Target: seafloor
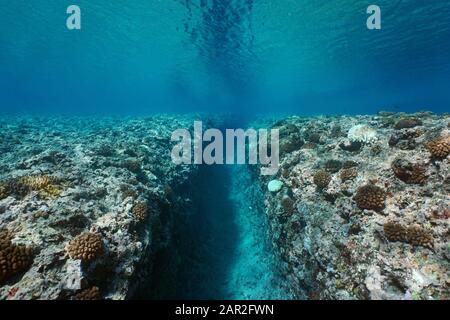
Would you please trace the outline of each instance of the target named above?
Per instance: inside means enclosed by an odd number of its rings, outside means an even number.
[[[145,118],[72,118],[17,116],[2,116],[0,122],[0,297],[4,299],[115,299],[138,298],[319,299],[449,299],[449,223],[450,211],[449,132],[450,116],[424,112],[413,114],[381,112],[375,116],[295,117],[271,120],[263,119],[253,123],[254,127],[275,127],[280,129],[281,167],[276,177],[260,176],[257,166],[175,166],[170,160],[171,132],[178,128],[191,128],[194,120],[206,120],[205,115],[180,116],[164,115]],[[205,125],[222,127],[215,118]]]

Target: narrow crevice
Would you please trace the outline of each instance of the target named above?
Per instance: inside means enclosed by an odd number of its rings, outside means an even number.
[[[171,241],[169,246],[153,255],[153,270],[148,286],[140,290],[135,298],[150,299],[283,299],[288,298],[282,280],[277,271],[277,264],[272,253],[263,205],[262,192],[246,166],[205,166],[200,167],[198,173],[184,188],[176,191],[183,193],[184,206],[177,208],[178,212],[172,212],[173,217]]]

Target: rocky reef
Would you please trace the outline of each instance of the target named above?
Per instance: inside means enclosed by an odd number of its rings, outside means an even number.
[[[170,153],[172,148],[171,133],[178,128],[192,128],[194,120],[206,118],[198,115],[164,115],[145,118],[77,118],[2,116],[0,123],[0,299],[67,299],[80,300],[146,298],[178,298],[181,290],[192,290],[192,283],[205,280],[204,272],[193,278],[191,266],[207,267],[201,254],[212,252],[211,242],[229,242],[234,237],[220,237],[220,233],[233,235],[236,221],[243,227],[240,233],[252,234],[251,243],[255,248],[266,240],[255,238],[268,233],[270,250],[255,251],[254,259],[244,259],[230,284],[249,280],[239,273],[252,261],[260,264],[267,257],[267,266],[276,265],[276,278],[283,281],[281,297],[303,299],[449,299],[449,262],[450,258],[449,225],[450,209],[449,132],[450,116],[424,112],[413,114],[380,112],[376,115],[357,116],[293,117],[282,119],[261,119],[251,126],[280,129],[280,169],[276,176],[262,176],[257,165],[214,175],[203,166],[172,164]],[[225,188],[214,188],[238,173],[234,178],[233,190],[236,209],[227,209]],[[226,246],[232,254],[237,247],[240,256],[248,255],[248,238],[242,236],[243,242]],[[224,127],[220,120],[208,117],[205,126]],[[258,219],[264,211],[267,220],[267,233],[259,229],[266,226]],[[259,277],[249,288],[267,287]],[[224,256],[219,259],[209,268],[219,268]],[[204,288],[201,284],[195,296],[202,297]],[[223,207],[220,215],[213,215],[217,206]],[[274,296],[258,291],[258,297]],[[207,219],[225,219],[218,224]],[[187,286],[180,282],[192,276]],[[209,195],[208,205],[200,200]],[[201,232],[215,225],[213,232]],[[240,213],[230,217],[228,210]],[[207,288],[211,295],[218,290]]]
[[[183,187],[195,173],[197,166],[175,166],[170,159],[170,138],[172,130],[192,127],[193,118],[182,116],[159,116],[138,119],[96,118],[14,117],[2,116],[0,123],[0,249],[0,298],[5,299],[121,299],[133,297],[136,291],[143,290],[152,280],[152,270],[156,255],[170,247],[173,224],[179,211],[190,200],[172,191]]]
[[[301,299],[449,299],[450,285],[449,270],[450,254],[449,231],[450,193],[449,148],[450,116],[423,112],[412,114],[381,112],[374,116],[292,117],[280,120],[260,120],[254,126],[271,126],[280,129],[280,146],[297,146],[281,150],[281,167],[277,177],[258,176],[266,191],[265,204],[274,249],[279,259],[279,264],[294,296]],[[278,192],[269,191],[273,178],[282,181],[284,186]],[[297,141],[307,141],[303,145]]]

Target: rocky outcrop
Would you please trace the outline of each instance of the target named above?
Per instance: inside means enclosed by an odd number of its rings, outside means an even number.
[[[126,119],[1,117],[0,148],[2,152],[0,167],[0,225],[10,236],[11,244],[0,253],[1,258],[0,297],[4,299],[84,299],[88,298],[119,299],[133,297],[135,293],[152,283],[154,256],[170,247],[173,225],[179,210],[189,201],[186,194],[172,192],[187,183],[197,170],[197,166],[177,166],[172,163],[170,157],[172,131],[178,128],[190,128],[193,123],[193,118],[162,116],[153,118]],[[32,252],[34,257],[29,259],[24,255]]]
[[[403,114],[382,113],[372,116],[316,117],[293,117],[280,121],[298,135],[297,139],[308,139],[312,131],[320,132],[321,143],[301,147],[282,156],[279,177],[260,177],[261,183],[265,185],[270,180],[276,178],[283,182],[283,189],[276,193],[266,192],[265,199],[266,208],[274,250],[279,258],[279,265],[294,295],[302,299],[448,299],[450,249],[448,240],[449,182],[449,159],[445,150],[449,134],[449,116],[424,113],[409,115]],[[351,141],[358,141],[358,148],[350,148]],[[289,205],[293,210],[286,210],[286,197],[290,198]],[[338,160],[341,165],[329,167]],[[336,135],[335,127],[340,127],[340,132]],[[409,120],[421,118],[413,123]]]

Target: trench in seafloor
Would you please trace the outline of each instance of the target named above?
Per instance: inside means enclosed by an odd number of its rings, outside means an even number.
[[[267,299],[290,299],[285,281],[278,271],[276,258],[272,250],[264,208],[263,191],[248,165],[202,165],[198,174],[190,185],[196,189],[190,191],[192,204],[189,210],[178,215],[179,221],[175,221],[172,247],[160,256],[155,256],[155,265],[151,281],[152,289],[141,299]]]

